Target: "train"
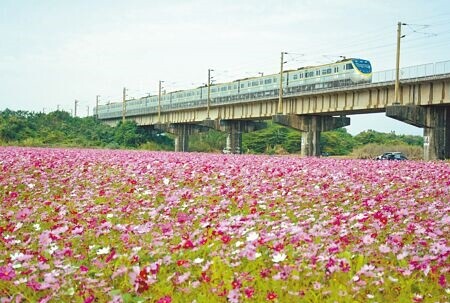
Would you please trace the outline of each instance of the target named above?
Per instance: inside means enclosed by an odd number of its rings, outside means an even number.
[[[282,79],[283,96],[287,97],[305,92],[309,92],[317,90],[328,89],[364,83],[370,83],[372,78],[372,66],[369,60],[354,58],[346,58],[333,63],[314,66],[308,66],[284,71]],[[280,73],[235,80],[231,82],[214,84],[210,86],[210,106],[229,103],[274,98],[279,97],[280,81]],[[199,107],[206,107],[208,100],[208,87],[204,85],[196,88],[165,93],[161,95],[160,106],[158,101],[159,95],[153,95],[135,99],[125,100],[125,113],[127,117],[156,113],[159,111],[176,110]],[[98,119],[112,119],[122,117],[124,109],[123,102],[116,102],[98,106]]]

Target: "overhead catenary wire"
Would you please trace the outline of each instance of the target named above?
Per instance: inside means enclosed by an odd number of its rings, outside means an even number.
[[[351,57],[349,54],[359,54],[369,57],[374,54],[378,58],[384,58],[393,57],[393,50],[396,44],[394,39],[395,35],[394,26],[388,25],[380,27],[368,32],[347,36],[344,43],[337,45],[341,54]],[[447,45],[446,41],[433,41],[433,38],[438,37],[446,36],[450,31],[439,31],[440,26],[450,23],[447,18],[449,12],[412,20],[405,25],[408,29],[405,33],[407,38],[402,41],[402,50],[410,52],[420,52],[433,47]],[[224,82],[247,77],[256,77],[261,71],[265,74],[271,74],[271,72],[267,72],[268,62],[272,62],[273,66],[273,73],[276,73],[276,56],[270,56],[249,56],[244,63],[237,66],[224,68],[215,68],[214,76],[217,83]],[[312,49],[314,53],[304,53],[296,51],[288,51],[287,60],[287,65],[301,64],[310,65],[311,62],[317,63],[321,63],[333,61],[330,55],[323,55],[330,52],[330,46],[314,45],[308,45],[308,49]],[[167,89],[181,90],[188,89],[204,85],[202,82],[191,82],[177,81],[171,85],[167,85]],[[427,24],[420,24],[420,21],[431,19],[434,21]],[[393,42],[386,43],[390,36]],[[340,55],[334,55],[338,61]],[[423,29],[431,30],[425,33]],[[426,44],[420,43],[427,40]]]

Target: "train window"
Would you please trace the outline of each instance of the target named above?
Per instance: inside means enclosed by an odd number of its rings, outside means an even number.
[[[235,84],[233,88],[236,89],[239,87]]]
[[[253,81],[252,84],[252,86],[257,86],[258,85],[258,81]]]
[[[261,86],[263,84],[263,80],[260,80],[259,83]]]
[[[294,75],[293,78],[294,80],[298,79],[298,75]]]
[[[227,87],[224,86],[223,88],[222,86],[220,90],[222,91],[226,91]]]
[[[331,74],[332,73],[332,69],[330,68],[327,69],[327,74]]]
[[[232,89],[232,86],[230,85],[229,84],[227,89],[230,90]]]
[[[240,88],[244,88],[245,85],[244,84],[240,84]]]
[[[316,70],[315,75],[316,73],[316,76],[320,75],[320,70]]]
[[[347,70],[352,69],[353,69],[353,67],[351,63],[347,63],[349,64],[346,64],[346,68]]]
[[[273,78],[273,82],[277,82],[277,78]]]
[[[266,84],[270,84],[272,81],[272,79],[267,79],[263,82]]]
[[[334,71],[335,73],[339,72],[339,67],[334,67]]]
[[[299,77],[300,79],[303,78],[303,77],[304,76],[302,72],[300,75],[299,73]]]

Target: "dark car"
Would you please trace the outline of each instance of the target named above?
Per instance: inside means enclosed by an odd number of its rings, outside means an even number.
[[[376,156],[376,160],[407,160],[407,157],[401,152],[386,152],[381,155],[377,157]]]

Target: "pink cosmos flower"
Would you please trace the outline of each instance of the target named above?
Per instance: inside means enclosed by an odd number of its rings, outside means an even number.
[[[447,283],[446,278],[444,274],[441,274],[439,277],[438,282],[441,287],[445,288],[447,285]]]
[[[84,300],[84,303],[92,303],[95,299],[96,298],[92,295],[90,296]]]
[[[278,296],[277,295],[274,291],[269,291],[267,294],[266,299],[269,301],[275,300]]]
[[[25,209],[21,209],[16,215],[16,219],[21,220],[21,221],[25,219],[31,214],[31,210],[28,208],[23,208]]]
[[[6,265],[4,266],[0,266],[0,280],[10,281],[15,278],[16,274],[14,268],[10,265]]]
[[[172,298],[169,296],[165,296],[161,298],[156,301],[156,303],[170,303],[172,302]]]
[[[229,291],[227,296],[228,302],[235,303],[239,303],[240,294],[238,289],[233,289]]]
[[[252,298],[254,296],[255,290],[253,287],[248,287],[244,289],[244,293],[247,298]]]

